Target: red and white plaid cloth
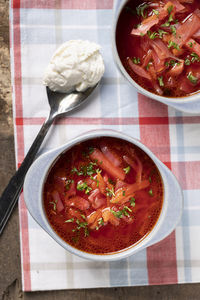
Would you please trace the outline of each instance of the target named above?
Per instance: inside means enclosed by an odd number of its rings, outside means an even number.
[[[64,143],[83,132],[98,128],[108,128],[122,131],[141,140],[145,144],[169,167],[179,180],[184,191],[184,207],[183,216],[175,231],[163,241],[129,258],[119,262],[105,263],[90,262],[76,257],[67,252],[58,245],[39,227],[28,213],[24,203],[22,194],[19,205],[20,219],[21,254],[23,287],[25,291],[58,289],[87,288],[119,286],[164,284],[192,282],[200,282],[200,137],[200,117],[184,114],[157,102],[138,94],[132,86],[119,74],[113,61],[111,46],[111,27],[113,0],[11,0],[10,5],[10,41],[11,63],[13,90],[13,102],[15,133],[15,146],[17,166],[21,163],[47,115],[49,110],[45,87],[41,84],[43,72],[56,48],[65,41],[72,39],[86,39],[99,43],[102,47],[102,53],[105,61],[106,71],[99,87],[92,96],[93,100],[80,110],[61,120],[55,124],[42,146],[42,152],[46,151]]]

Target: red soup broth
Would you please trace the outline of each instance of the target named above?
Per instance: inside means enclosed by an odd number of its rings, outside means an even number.
[[[156,0],[152,1],[130,0],[125,5],[119,17],[116,33],[116,40],[118,52],[122,63],[129,74],[139,85],[151,92],[160,95],[170,97],[183,97],[196,92],[200,91],[200,4],[199,0],[164,0],[160,1]]]
[[[133,245],[142,239],[152,230],[158,219],[163,205],[163,185],[160,173],[152,160],[142,150],[128,142],[114,138],[103,137],[90,140],[76,145],[66,152],[62,154],[53,166],[50,171],[45,182],[43,194],[44,202],[44,208],[49,222],[55,231],[65,242],[78,249],[89,253],[98,254],[104,254],[119,251]]]

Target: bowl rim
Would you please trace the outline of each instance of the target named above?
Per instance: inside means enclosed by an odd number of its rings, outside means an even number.
[[[40,213],[45,224],[47,228],[47,230],[44,228],[51,236],[56,241],[63,247],[70,252],[79,256],[80,257],[92,260],[101,261],[108,261],[119,260],[127,257],[135,253],[144,248],[146,248],[151,241],[156,235],[164,221],[168,205],[167,200],[167,191],[165,188],[165,183],[167,184],[165,176],[162,172],[162,167],[167,168],[153,153],[149,148],[144,145],[138,140],[132,137],[120,132],[112,130],[93,130],[83,134],[72,140],[68,142],[64,145],[50,151],[42,155],[44,157],[50,153],[54,153],[53,158],[51,155],[51,158],[47,164],[40,181],[39,192],[40,198],[39,202],[39,206]],[[59,158],[62,154],[78,143],[101,136],[108,136],[113,137],[127,141],[137,146],[147,154],[153,161],[157,167],[161,175],[163,182],[164,191],[163,204],[159,217],[156,223],[150,233],[135,244],[118,252],[106,254],[94,254],[82,251],[72,246],[67,243],[54,231],[49,222],[46,216],[43,205],[43,188],[45,180],[49,172],[53,165]],[[40,224],[40,222],[36,221]]]
[[[117,66],[126,79],[141,93],[146,96],[152,99],[157,100],[163,103],[171,105],[176,104],[185,104],[183,103],[187,104],[189,103],[198,101],[200,96],[200,91],[197,92],[191,95],[183,97],[167,97],[158,95],[151,92],[145,89],[136,82],[128,73],[124,67],[120,59],[117,48],[116,41],[116,34],[118,21],[121,13],[124,7],[127,3],[130,0],[123,0],[120,4],[119,8],[114,13],[113,21],[112,26],[112,47],[114,59],[117,65]],[[188,112],[190,111],[188,110],[184,110]]]

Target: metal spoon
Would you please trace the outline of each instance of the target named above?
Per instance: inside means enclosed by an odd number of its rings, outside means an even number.
[[[47,86],[47,94],[50,107],[50,112],[49,116],[41,128],[31,147],[26,156],[20,167],[16,172],[14,176],[11,178],[0,199],[0,235],[17,201],[22,188],[25,176],[29,168],[34,160],[37,153],[51,125],[56,118],[62,116],[68,112],[73,110],[83,104],[98,84],[93,87],[89,88],[83,92],[78,92],[74,91],[68,94],[55,92],[51,91]]]

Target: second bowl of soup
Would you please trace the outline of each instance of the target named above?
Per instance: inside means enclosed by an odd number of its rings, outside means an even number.
[[[146,147],[136,140],[114,131],[95,131],[86,134],[61,147],[43,155],[34,163],[27,175],[24,188],[25,200],[29,211],[39,224],[61,245],[67,250],[82,257],[95,260],[114,260],[123,258],[136,252],[163,238],[172,231],[180,215],[182,203],[182,192],[174,176]]]
[[[115,59],[121,71],[136,88],[145,95],[181,110],[189,112],[195,112],[200,111],[200,99],[199,95],[200,87],[200,5],[198,0],[190,1],[167,0],[159,1],[154,1],[130,0],[122,2],[116,14],[113,31],[113,46]]]

